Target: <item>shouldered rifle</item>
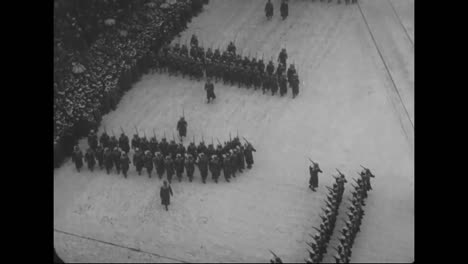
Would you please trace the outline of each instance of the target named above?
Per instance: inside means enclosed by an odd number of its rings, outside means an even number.
[[[146,136],[145,130],[144,133],[144,138],[148,138]]]
[[[183,110],[183,116],[185,119],[184,112],[184,107]]]
[[[204,142],[204,137],[202,133],[202,142]]]
[[[238,128],[237,131],[237,138],[239,138],[238,132]]]
[[[122,127],[120,126],[122,133],[122,134],[126,134],[125,133]]]
[[[113,129],[112,130],[112,134],[115,138],[115,135]]]
[[[305,242],[308,246],[312,248],[316,248],[317,247],[312,245],[315,245],[309,242]]]
[[[344,177],[344,175],[337,169],[336,169],[339,174],[339,175]]]
[[[138,137],[138,131],[136,126],[134,125],[135,130]]]
[[[166,138],[165,129],[164,131],[164,138]]]
[[[360,165],[363,169],[371,171],[369,169],[361,165]]]
[[[192,141],[195,145],[195,138],[193,134],[193,139]]]
[[[217,139],[217,143],[218,141],[219,145],[222,145],[218,138]]]
[[[322,230],[315,227],[311,227],[313,228],[319,232],[321,234],[324,232]],[[313,236],[312,235],[312,237],[313,237]]]
[[[214,144],[213,141],[213,136],[212,139],[212,144],[211,142],[212,146]]]
[[[157,138],[155,133],[154,128],[152,129],[155,140],[157,141]]]
[[[242,138],[250,145],[253,145],[248,141],[247,141],[245,137]]]
[[[314,161],[309,158],[309,159],[315,166],[316,163]]]
[[[274,256],[276,259],[278,257],[274,252],[269,249],[268,249]]]
[[[232,141],[231,136],[231,132],[229,132],[229,141],[231,142]]]

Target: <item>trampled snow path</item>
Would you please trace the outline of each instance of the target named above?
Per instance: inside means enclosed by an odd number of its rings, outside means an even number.
[[[287,262],[303,262],[313,225],[318,225],[320,209],[326,194],[325,186],[332,183],[331,175],[337,167],[350,178],[355,176],[360,164],[369,167],[376,176],[373,182],[374,189],[367,200],[366,215],[353,248],[352,262],[406,262],[414,260],[414,131],[413,127],[414,65],[414,49],[402,26],[413,36],[412,1],[392,0],[393,9],[388,0],[360,1],[361,12],[357,5],[340,5],[306,1],[290,1],[290,17],[282,22],[278,12],[279,1],[274,1],[275,15],[272,21],[266,21],[263,13],[264,1],[243,1],[212,0],[204,12],[193,20],[187,31],[182,34],[181,40],[186,42],[195,31],[204,46],[224,46],[235,37],[238,48],[246,54],[276,58],[282,46],[288,49],[288,63],[294,60],[301,82],[300,93],[297,99],[285,98],[263,95],[258,91],[215,84],[216,102],[211,105],[204,104],[203,84],[185,79],[158,74],[145,75],[123,98],[116,110],[104,117],[103,125],[118,132],[121,126],[132,135],[134,125],[150,135],[154,127],[159,139],[165,129],[167,137],[171,138],[183,106],[188,124],[188,139],[195,135],[197,143],[203,133],[206,142],[218,138],[222,141],[237,130],[257,147],[254,167],[229,183],[223,182],[202,184],[197,170],[194,182],[173,183],[174,196],[168,213],[160,205],[159,194],[160,180],[137,175],[132,166],[129,179],[100,172],[91,173],[86,170],[78,175],[70,161],[54,172],[54,229],[122,246],[118,247],[54,231],[56,252],[66,261],[123,262],[167,262],[166,256],[179,261],[203,262],[266,262],[270,257],[269,248]],[[318,192],[314,193],[307,188],[308,162],[306,155],[318,161],[323,171]],[[147,253],[133,251],[124,247],[138,249]]]

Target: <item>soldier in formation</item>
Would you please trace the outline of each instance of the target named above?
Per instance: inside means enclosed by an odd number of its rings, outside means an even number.
[[[72,160],[75,164],[75,166],[78,172],[79,172],[83,165],[83,155],[81,151],[78,146],[79,145],[76,145],[72,154]]]
[[[283,20],[287,18],[288,14],[288,2],[286,0],[282,0],[281,4],[280,9],[281,16]]]
[[[212,84],[210,77],[209,79],[208,77],[207,82],[205,85],[205,89],[207,93],[207,103],[209,103],[216,98],[214,91],[214,87],[213,82]]]
[[[184,118],[183,115],[178,122],[177,125],[177,129],[179,133],[180,140],[182,141],[183,137],[186,137],[187,127],[187,123]]]

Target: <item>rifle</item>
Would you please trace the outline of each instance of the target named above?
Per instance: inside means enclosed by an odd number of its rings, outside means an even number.
[[[185,119],[184,112],[184,107],[183,110],[183,116]]]
[[[217,139],[217,143],[218,141],[219,145],[222,145],[218,138]]]
[[[202,133],[202,142],[204,142],[204,138]]]
[[[278,258],[278,256],[273,252],[269,249],[268,250],[275,256],[273,257]]]
[[[165,129],[164,131],[164,138],[166,138]]]
[[[152,132],[153,130],[153,134],[157,142],[157,138],[153,127]]]
[[[315,227],[311,227],[313,228],[319,232],[321,235],[322,231],[322,230]]]
[[[238,128],[237,131],[237,138],[239,138],[238,133]]]
[[[213,146],[213,136],[212,139],[212,143],[211,143]]]
[[[309,158],[309,159],[315,166],[316,163],[314,161]]]
[[[345,176],[337,169],[336,169],[340,176]]]
[[[231,136],[231,132],[229,132],[229,141],[231,142],[232,141]]]
[[[361,165],[360,165],[363,169],[368,170],[369,170],[369,169]]]
[[[112,130],[112,134],[115,138],[115,135],[113,129]]]
[[[245,139],[245,137],[242,138],[250,145],[252,145],[250,142]]]
[[[138,131],[136,126],[134,125],[135,130],[137,135],[138,135]]]
[[[122,133],[122,134],[126,134],[125,133],[122,127],[120,126]]]
[[[144,138],[148,138],[146,136],[145,129],[144,132]]]
[[[195,138],[193,134],[193,141],[192,141],[195,145]]]

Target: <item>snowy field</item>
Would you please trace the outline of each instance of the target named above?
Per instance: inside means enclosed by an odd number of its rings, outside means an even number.
[[[273,250],[285,262],[304,262],[313,226],[318,226],[327,186],[332,184],[336,167],[349,178],[331,246],[336,245],[337,231],[342,228],[343,211],[349,194],[351,177],[356,178],[361,163],[374,173],[373,188],[368,198],[362,225],[353,247],[352,262],[409,262],[414,260],[414,0],[359,0],[359,5],[337,5],[319,1],[289,0],[289,18],[282,22],[279,13],[279,0],[273,0],[275,14],[272,21],[266,21],[263,10],[265,1],[239,0],[211,0],[204,12],[194,19],[179,40],[188,42],[192,33],[196,33],[203,46],[224,47],[235,38],[239,52],[276,59],[281,48],[286,47],[288,54],[288,64],[294,60],[301,81],[299,97],[292,99],[290,89],[287,97],[262,95],[260,91],[215,84],[216,100],[214,104],[206,104],[203,83],[161,74],[146,74],[122,99],[117,109],[104,117],[102,125],[119,133],[121,127],[133,136],[135,126],[150,136],[154,127],[159,139],[164,132],[171,139],[183,107],[188,125],[187,138],[199,142],[203,133],[205,141],[227,140],[230,132],[247,138],[256,148],[254,167],[227,183],[223,179],[216,185],[211,179],[203,185],[197,169],[194,183],[173,181],[173,195],[168,213],[161,206],[159,195],[161,180],[137,175],[132,164],[129,179],[102,171],[77,173],[70,160],[54,172],[54,242],[58,255],[67,262],[268,262],[271,256],[267,249]],[[320,175],[318,192],[308,189],[308,156],[318,162],[324,173]],[[330,247],[324,261],[332,261]],[[87,148],[86,140],[81,140],[81,149]]]

